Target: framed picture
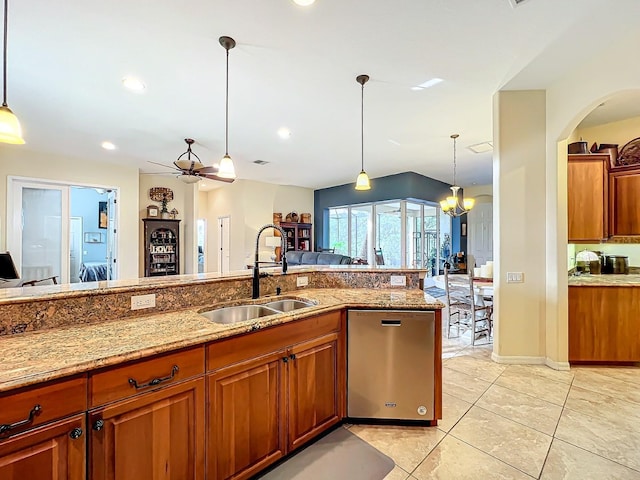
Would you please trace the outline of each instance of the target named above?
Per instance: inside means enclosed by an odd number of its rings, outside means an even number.
[[[102,229],[107,229],[108,227],[107,203],[108,202],[104,202],[100,201],[99,204],[99,210],[98,212],[99,216],[98,227]]]
[[[100,232],[85,232],[84,235],[84,243],[104,243],[103,236],[104,235]]]
[[[154,205],[151,205],[147,206],[147,218],[157,218],[159,215],[159,211],[158,206]]]

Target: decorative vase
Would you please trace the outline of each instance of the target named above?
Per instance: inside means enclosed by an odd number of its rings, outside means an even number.
[[[161,212],[161,218],[164,219],[169,219],[170,217],[170,213],[168,211],[165,211]]]

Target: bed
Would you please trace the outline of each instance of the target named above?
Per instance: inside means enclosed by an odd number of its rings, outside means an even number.
[[[79,273],[80,282],[98,281],[103,280],[107,280],[107,262],[83,262],[80,268]]]

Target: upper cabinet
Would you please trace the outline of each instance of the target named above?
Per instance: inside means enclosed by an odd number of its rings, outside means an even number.
[[[634,165],[627,167],[620,167],[611,171],[609,184],[610,226],[610,232],[612,236],[621,236],[640,235],[640,165]]]
[[[607,239],[609,235],[608,226],[608,217],[609,211],[608,178],[610,155],[592,154],[568,155],[568,241],[573,243],[590,242],[600,242]]]

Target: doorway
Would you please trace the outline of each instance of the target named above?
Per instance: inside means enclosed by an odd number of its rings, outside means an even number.
[[[46,180],[9,176],[8,182],[7,223],[8,227],[7,246],[23,281],[37,280],[51,276],[57,276],[60,283],[73,283],[92,280],[107,280],[117,278],[116,253],[117,189],[85,185],[76,185]]]

